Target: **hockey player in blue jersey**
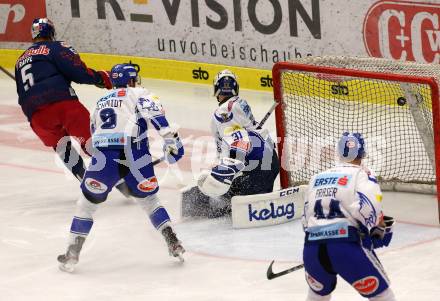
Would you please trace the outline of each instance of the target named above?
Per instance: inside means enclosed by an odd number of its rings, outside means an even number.
[[[185,251],[172,228],[170,218],[165,208],[161,206],[157,194],[159,188],[158,181],[155,175],[149,150],[147,131],[150,122],[164,139],[164,153],[168,163],[175,163],[183,156],[184,150],[178,134],[171,129],[165,116],[164,111],[156,96],[142,87],[135,87],[138,76],[136,68],[130,64],[121,64],[113,67],[111,73],[111,79],[115,88],[98,101],[91,120],[93,148],[92,161],[85,175],[81,185],[82,194],[77,203],[77,209],[70,228],[70,236],[66,253],[58,257],[61,270],[72,271],[79,258],[80,251],[93,225],[93,215],[99,204],[105,201],[112,188],[120,179],[124,179],[132,196],[138,202],[148,215],[155,228],[162,233],[167,243],[170,255],[180,258]]]
[[[341,162],[334,167],[311,177],[305,197],[303,225],[306,234],[303,255],[306,280],[310,288],[306,301],[323,301],[330,300],[332,291],[336,288],[337,274],[354,287],[362,296],[375,301],[395,301],[394,295],[389,286],[389,280],[378,258],[373,249],[386,246],[390,243],[392,236],[393,219],[382,214],[382,193],[373,172],[361,164],[366,154],[365,143],[361,134],[345,132],[338,143],[337,151]]]
[[[78,138],[84,150],[86,142],[90,137],[90,131],[89,127],[90,119],[88,110],[80,103],[74,90],[71,86],[71,82],[94,85],[103,88],[111,89],[112,87],[107,71],[96,71],[87,67],[73,47],[64,42],[55,40],[55,26],[48,18],[38,18],[33,21],[31,28],[33,43],[18,59],[15,66],[15,77],[19,103],[33,130],[43,143],[57,151],[57,144],[64,136],[73,136]],[[69,157],[78,157],[79,161],[73,166],[69,166],[72,172],[80,180],[84,173],[83,161],[80,155],[72,156],[75,149],[71,147],[71,143],[69,140],[64,147],[58,147],[59,154],[65,163],[69,164]]]
[[[226,69],[219,72],[216,76],[213,83],[215,96],[219,105],[212,116],[211,129],[217,148],[217,157],[220,161],[218,166],[222,166],[228,158],[237,159],[245,165],[243,171],[235,175],[232,182],[228,184],[229,188],[224,195],[213,197],[209,191],[201,192],[200,187],[191,187],[182,193],[182,216],[198,216],[217,217],[230,212],[231,204],[231,198],[236,195],[249,195],[273,192],[273,184],[279,172],[279,162],[273,142],[268,134],[267,130],[261,129],[254,117],[247,101],[239,96],[239,85],[236,75],[231,70]],[[240,145],[246,145],[250,148],[246,150],[236,149]],[[240,158],[236,157],[238,153]]]

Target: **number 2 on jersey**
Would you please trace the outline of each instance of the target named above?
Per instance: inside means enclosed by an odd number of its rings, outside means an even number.
[[[107,108],[100,111],[99,115],[101,119],[102,122],[101,129],[112,129],[116,127],[117,121],[117,116],[113,108]]]

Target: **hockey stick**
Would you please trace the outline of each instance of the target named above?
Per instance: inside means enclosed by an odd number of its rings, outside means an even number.
[[[153,161],[152,164],[154,166],[165,160],[165,157],[160,157],[162,158],[159,158]]]
[[[269,266],[267,272],[267,279],[270,280],[274,279],[287,274],[303,268],[304,268],[304,264],[301,264],[288,269],[280,272],[278,273],[274,273],[272,269],[273,263],[274,265],[274,259]]]
[[[257,129],[262,129],[262,127],[267,120],[275,109],[276,107],[276,106],[280,103],[275,101],[274,103],[269,110],[262,119],[259,123],[259,126],[258,124]]]
[[[8,76],[15,81],[15,76],[3,67],[1,66],[0,65],[0,70],[2,71]]]

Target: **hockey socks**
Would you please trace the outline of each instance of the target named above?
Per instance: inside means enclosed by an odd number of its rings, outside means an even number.
[[[70,244],[71,242],[72,244],[77,236],[81,236],[86,237],[89,233],[93,225],[93,215],[97,209],[97,204],[92,203],[86,199],[85,195],[81,195],[77,203],[77,206],[75,214],[73,218],[70,230],[71,236]]]
[[[136,198],[142,208],[148,215],[152,224],[157,230],[162,231],[165,227],[170,225],[170,218],[165,208],[160,204],[159,200],[156,195],[151,195],[145,198]]]
[[[93,219],[89,218],[83,218],[75,216],[74,217],[71,224],[69,242],[66,253],[58,256],[57,259],[60,264],[59,267],[62,271],[69,272],[73,272],[76,264],[78,263],[81,250],[86,238],[90,231],[93,225]]]
[[[87,218],[83,218],[75,216],[74,217],[71,226],[70,231],[72,234],[82,236],[87,236],[89,233],[92,227],[93,223],[93,219]]]
[[[74,266],[78,263],[79,259],[80,252],[88,234],[89,234],[93,225],[93,215],[97,208],[97,205],[92,203],[86,199],[82,194],[77,203],[76,211],[71,223],[69,240],[67,250],[65,254],[59,255],[57,259],[60,263],[59,268],[64,271],[68,272],[72,272],[74,270]]]
[[[61,147],[54,148],[54,149],[60,157],[64,164],[72,173],[80,182],[82,180],[85,173],[85,167],[84,162],[82,158],[78,152],[72,147],[72,143],[69,139],[66,144],[65,148]]]
[[[182,263],[184,260],[182,255],[185,251],[181,243],[178,239],[176,235],[171,226],[171,222],[168,213],[164,207],[160,204],[159,200],[155,194],[149,196],[145,198],[136,198],[142,208],[148,215],[152,224],[164,237],[167,244],[170,256],[177,257]]]

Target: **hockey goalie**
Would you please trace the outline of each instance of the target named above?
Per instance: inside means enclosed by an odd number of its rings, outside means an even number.
[[[219,106],[212,115],[211,130],[216,142],[218,162],[212,169],[201,174],[198,180],[198,185],[184,190],[182,196],[182,217],[193,216],[218,217],[231,212],[231,198],[238,195],[251,195],[272,192],[274,182],[279,172],[279,163],[274,144],[265,130],[261,130],[262,122],[258,124],[254,119],[251,109],[246,100],[239,96],[239,85],[237,77],[234,73],[227,69],[219,72],[213,81],[214,93]]]
[[[203,171],[198,179],[197,186],[185,190],[182,194],[182,216],[186,217],[193,216],[197,216],[213,218],[222,216],[231,212],[231,201],[232,197],[242,195],[251,195],[268,193],[272,192],[274,183],[279,171],[279,162],[273,147],[273,143],[268,143],[257,130],[247,130],[242,128],[233,127],[224,129],[221,145],[221,151],[218,162],[211,170]]]

